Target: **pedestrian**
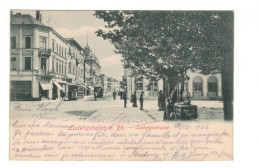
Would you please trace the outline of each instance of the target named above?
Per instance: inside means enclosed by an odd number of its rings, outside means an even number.
[[[116,91],[114,89],[113,94],[113,99],[116,100]]]
[[[132,93],[131,100],[132,104],[133,102],[133,107],[137,107],[137,99],[136,92],[135,90],[133,95]]]
[[[95,89],[94,92],[94,101],[97,101],[97,93]]]
[[[63,90],[61,93],[62,100],[65,100],[65,92]]]
[[[158,101],[159,111],[162,111],[164,107],[164,103],[165,99],[164,101],[164,96],[162,92],[162,90],[159,91]]]
[[[139,102],[140,100],[140,110],[143,110],[143,104],[144,100],[143,95],[144,92],[142,90],[140,97]]]
[[[78,97],[77,89],[74,89],[74,99],[75,101]]]
[[[124,107],[127,108],[126,104],[127,106],[127,94],[126,90],[123,94],[124,103]]]

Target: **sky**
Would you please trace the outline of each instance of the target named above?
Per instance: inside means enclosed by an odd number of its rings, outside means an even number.
[[[96,54],[100,62],[101,66],[101,73],[105,74],[108,77],[113,77],[121,82],[124,72],[124,68],[123,70],[121,59],[122,59],[121,55],[114,53],[114,46],[107,40],[105,40],[101,37],[97,37],[94,32],[100,28],[104,28],[105,22],[102,20],[98,19],[93,15],[95,11],[85,11],[81,10],[75,11],[72,10],[68,11],[41,11],[42,17],[42,23],[53,28],[61,35],[65,38],[74,38],[82,47],[86,47],[87,41],[89,45]],[[35,19],[36,15],[36,11],[32,10],[14,10],[14,14],[18,12],[24,14],[31,14]]]

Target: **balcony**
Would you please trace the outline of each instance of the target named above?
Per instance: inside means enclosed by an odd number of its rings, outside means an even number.
[[[49,71],[44,69],[40,69],[38,73],[41,77],[42,76],[52,78],[55,76],[55,73]]]
[[[51,49],[44,48],[40,48],[39,51],[38,56],[42,56],[49,57],[51,54]]]

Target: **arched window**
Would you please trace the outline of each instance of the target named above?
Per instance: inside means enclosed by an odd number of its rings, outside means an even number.
[[[210,76],[208,79],[208,96],[211,97],[215,97],[217,96],[218,88],[218,79],[214,76]]]

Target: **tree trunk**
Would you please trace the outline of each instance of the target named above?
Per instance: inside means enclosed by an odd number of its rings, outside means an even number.
[[[233,55],[232,55],[233,53],[226,55],[226,64],[223,69],[222,72],[222,89],[223,99],[224,115],[224,119],[227,120],[233,120]]]
[[[180,96],[180,101],[183,101],[183,97],[184,87],[184,76],[182,73],[181,78],[181,83]]]

